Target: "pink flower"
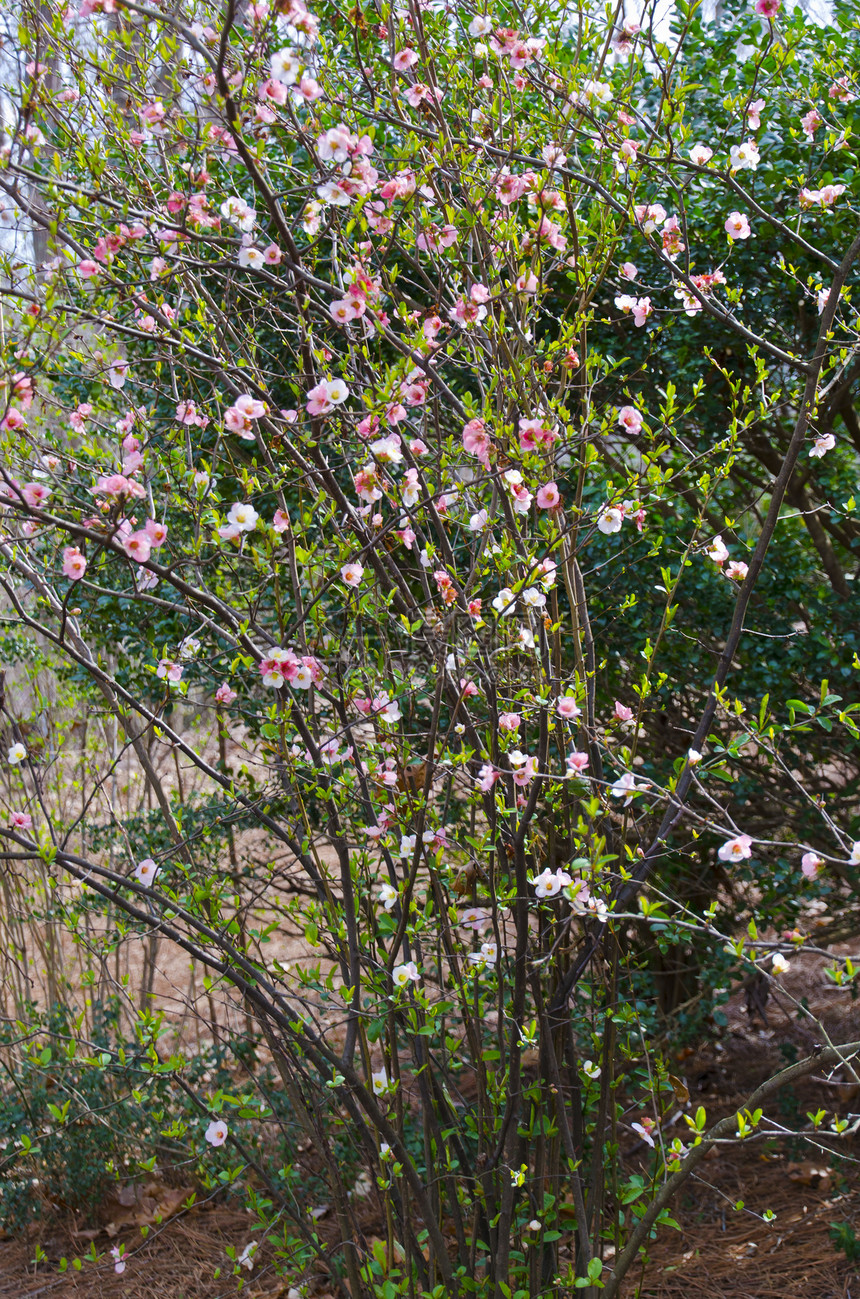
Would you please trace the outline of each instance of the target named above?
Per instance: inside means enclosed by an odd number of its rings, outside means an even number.
[[[812,108],[801,118],[801,126],[805,135],[811,140],[816,130],[822,123],[823,119],[816,109]]]
[[[170,683],[176,683],[181,680],[183,673],[183,664],[163,658],[160,661],[156,670],[157,677],[161,679],[165,679]]]
[[[346,585],[353,588],[357,588],[360,584],[364,573],[364,569],[362,565],[356,562],[345,564],[341,569],[341,577]]]
[[[752,838],[747,835],[740,835],[725,842],[718,851],[718,856],[721,861],[730,862],[737,862],[748,859],[752,856]]]
[[[282,510],[278,509],[275,513],[272,525],[274,531],[279,534],[289,530],[290,526],[289,516]]]
[[[624,262],[619,270],[619,277],[628,280],[635,280],[638,274],[636,265],[630,262]]]
[[[479,790],[483,793],[489,792],[498,779],[500,774],[491,764],[485,764],[480,768],[476,782]]]
[[[566,720],[574,720],[581,715],[581,710],[574,697],[570,695],[558,698],[556,705],[559,716]]]
[[[803,875],[809,879],[815,879],[825,864],[823,859],[811,851],[808,851],[803,854],[801,862],[801,867]]]
[[[510,761],[513,768],[513,779],[515,786],[524,787],[529,783],[537,773],[538,760],[535,756],[523,754],[515,749],[509,756]]]
[[[549,510],[558,508],[560,504],[560,494],[556,483],[552,481],[546,484],[537,491],[536,498],[537,504],[539,508]]]
[[[765,100],[761,98],[750,103],[747,109],[747,117],[748,125],[751,130],[757,130],[761,124],[761,120],[760,115],[765,106]]]
[[[51,494],[50,490],[44,484],[38,483],[28,483],[21,490],[21,494],[26,505],[31,508],[38,509],[42,508],[46,503]]]
[[[629,406],[624,406],[619,410],[617,420],[619,425],[632,435],[637,435],[641,432],[642,426],[642,416],[635,407]]]
[[[747,216],[737,211],[733,211],[726,220],[724,228],[731,241],[744,240],[750,237],[751,233],[751,228]]]
[[[26,426],[26,420],[21,411],[14,407],[10,407],[2,421],[0,427],[5,431],[12,431]]]
[[[150,557],[152,542],[146,531],[141,530],[133,533],[122,540],[126,554],[137,562],[142,563],[146,562]]]
[[[774,18],[778,12],[781,6],[781,0],[756,0],[755,9],[756,13],[769,19]]]
[[[149,518],[144,525],[144,530],[152,548],[157,548],[164,544],[167,538],[167,527],[165,524]]]
[[[728,563],[724,571],[726,576],[731,579],[738,581],[743,581],[746,577],[748,573],[748,566],[745,562],[736,560]]]
[[[86,559],[77,547],[66,547],[63,552],[63,559],[62,568],[64,575],[72,581],[80,580],[86,571],[87,563]]]
[[[721,536],[717,535],[705,550],[705,554],[720,567],[729,557],[729,552]]]
[[[109,1252],[114,1260],[114,1270],[116,1274],[123,1274],[126,1268],[126,1262],[122,1253],[124,1246],[112,1246]]]
[[[634,323],[636,327],[644,327],[647,319],[652,313],[653,309],[650,297],[645,297],[637,300],[633,309]]]
[[[9,824],[11,828],[22,830],[28,830],[32,828],[33,821],[31,815],[25,812],[11,812],[9,819]]]
[[[205,1140],[215,1148],[224,1144],[227,1138],[228,1132],[228,1128],[225,1122],[220,1119],[213,1119],[208,1126],[204,1134]]]
[[[215,690],[215,699],[220,704],[229,705],[238,697],[236,692],[227,683],[223,683]]]
[[[485,431],[484,421],[480,419],[472,419],[464,427],[462,433],[462,441],[464,449],[470,454],[475,455],[483,466],[488,469],[489,463],[490,440],[488,435]]]
[[[588,755],[582,752],[574,751],[567,757],[567,764],[570,775],[581,774],[589,764],[589,759]]]
[[[393,60],[393,66],[398,71],[406,71],[417,63],[419,59],[418,54],[413,50],[409,48],[404,48],[396,53]]]
[[[633,712],[631,708],[622,704],[621,702],[616,700],[614,704],[614,719],[621,722],[626,722],[632,720],[633,716]]]
[[[508,732],[516,732],[519,728],[521,719],[519,714],[511,712],[506,712],[499,715],[499,726],[500,730]]]

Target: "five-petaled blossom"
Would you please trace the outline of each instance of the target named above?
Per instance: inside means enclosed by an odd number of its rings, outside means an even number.
[[[8,749],[7,755],[7,759],[10,765],[16,765],[24,761],[27,756],[27,750],[24,744],[20,742],[17,742]]]
[[[572,883],[572,877],[560,867],[556,872],[547,867],[541,874],[531,881],[535,889],[536,896],[540,899],[551,898],[559,895],[564,888]]]
[[[147,887],[151,887],[160,871],[160,867],[152,858],[145,858],[138,864],[133,873],[138,882]]]
[[[396,987],[403,988],[407,986],[410,982],[418,982],[421,976],[415,961],[409,961],[395,966],[392,972],[392,979]]]
[[[228,1134],[228,1128],[225,1122],[221,1119],[213,1119],[209,1124],[204,1134],[205,1140],[214,1147],[222,1146],[226,1141]]]
[[[749,221],[746,215],[734,210],[726,220],[724,228],[731,241],[744,240],[750,237],[751,233],[751,229]]]
[[[742,834],[725,842],[718,851],[718,856],[721,861],[732,862],[737,862],[751,858],[752,854],[752,840],[750,836]]]

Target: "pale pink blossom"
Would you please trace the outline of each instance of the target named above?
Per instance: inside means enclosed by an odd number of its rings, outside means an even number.
[[[552,510],[558,508],[561,500],[559,491],[556,483],[552,480],[539,489],[536,495],[536,500],[538,507],[542,509]]]
[[[836,444],[836,440],[834,434],[820,434],[815,437],[813,444],[810,448],[808,453],[811,458],[821,458],[830,450],[834,448]]]
[[[718,856],[721,861],[730,862],[737,862],[748,859],[752,856],[752,840],[750,836],[743,834],[725,842],[718,851]]]
[[[146,887],[151,887],[154,883],[160,871],[160,867],[152,858],[147,858],[139,862],[133,873],[135,879],[140,883]]]
[[[228,1128],[225,1122],[220,1119],[213,1119],[208,1126],[204,1134],[205,1140],[214,1147],[222,1146],[226,1141],[228,1134]]]
[[[807,851],[802,855],[801,866],[802,872],[805,877],[809,879],[815,879],[825,865],[823,859],[812,851]]]
[[[364,572],[364,567],[359,563],[354,562],[344,565],[341,569],[341,577],[345,584],[350,587],[357,588],[361,583]]]
[[[733,211],[726,220],[724,227],[727,234],[732,241],[749,239],[751,233],[751,228],[747,216],[737,211]]]
[[[72,581],[77,581],[82,578],[86,570],[87,562],[85,557],[77,547],[65,547],[63,553],[62,572]]]
[[[751,130],[757,130],[761,124],[761,113],[765,106],[765,99],[760,98],[753,101],[748,105],[747,112],[747,119],[748,125]]]
[[[144,563],[150,558],[152,543],[147,531],[141,530],[133,533],[123,539],[123,546],[126,553],[129,557],[139,563]]]

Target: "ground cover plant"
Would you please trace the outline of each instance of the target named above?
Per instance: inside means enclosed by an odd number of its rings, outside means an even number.
[[[673,1198],[721,1142],[805,1141],[827,1160],[847,1148],[853,1124],[839,1106],[803,1113],[784,1098],[813,1073],[853,1080],[856,1050],[782,982],[799,951],[824,955],[832,984],[853,987],[860,856],[858,712],[858,230],[856,200],[857,6],[815,14],[771,0],[659,11],[544,4],[196,4],[84,0],[77,9],[44,1],[8,12],[0,197],[4,225],[0,578],[5,676],[2,859],[5,990],[0,1209],[12,1230],[44,1212],[90,1215],[111,1185],[133,1203],[144,1177],[251,1208],[254,1238],[231,1266],[240,1283],[262,1244],[287,1287],[350,1296],[621,1294],[655,1238],[674,1229]],[[673,1047],[720,1031],[722,1005],[742,982],[753,1013],[787,997],[809,1040],[727,1114],[711,1118],[675,1071]],[[373,1235],[360,1206],[369,1196],[379,1212]]]

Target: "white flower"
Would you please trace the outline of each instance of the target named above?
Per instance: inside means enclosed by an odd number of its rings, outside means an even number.
[[[508,616],[515,611],[515,597],[513,592],[510,588],[504,587],[492,601],[492,606],[496,611],[504,616]]]
[[[227,1138],[228,1132],[228,1128],[225,1122],[220,1119],[213,1119],[208,1126],[204,1134],[206,1141],[214,1147],[220,1146],[224,1144]]]
[[[135,878],[143,885],[150,888],[154,883],[160,871],[160,867],[150,857],[140,862],[133,873]]]
[[[598,515],[597,524],[598,530],[607,535],[616,533],[620,531],[624,520],[624,512],[620,508],[608,506],[604,506]]]
[[[755,171],[760,160],[759,150],[755,141],[750,139],[739,145],[732,146],[730,154],[731,171],[747,169]]]
[[[469,34],[474,37],[483,36],[492,31],[493,25],[493,19],[487,15],[476,15],[471,21],[468,27]]]
[[[547,868],[537,877],[531,881],[535,889],[536,896],[541,899],[554,897],[560,893],[564,887],[572,883],[571,877],[561,869],[554,872]]]
[[[849,858],[850,864],[855,865],[860,864],[860,841],[855,841],[852,845]]]
[[[546,604],[546,595],[536,587],[531,587],[525,589],[522,593],[522,599],[527,608],[543,608]]]
[[[389,883],[384,883],[379,887],[378,894],[378,899],[386,910],[391,910],[396,903],[399,895],[397,890]]]
[[[228,514],[229,524],[240,532],[249,532],[255,528],[259,516],[256,510],[248,503],[237,502],[232,505]]]
[[[10,765],[17,765],[26,759],[27,755],[26,747],[21,742],[17,742],[10,747],[7,754],[7,759]]]
[[[585,1059],[582,1064],[582,1069],[586,1076],[592,1079],[596,1079],[600,1077],[602,1070],[600,1066],[596,1064],[590,1059]]]
[[[824,456],[826,452],[833,449],[837,443],[834,434],[820,434],[815,437],[813,444],[808,453],[811,458],[820,458]]]
[[[389,1080],[385,1068],[371,1073],[371,1086],[375,1094],[380,1095],[385,1093],[389,1088]]]
[[[402,988],[407,986],[409,982],[419,982],[421,975],[414,961],[410,961],[394,967],[392,974],[392,979],[396,987]]]
[[[496,964],[498,957],[498,947],[495,941],[491,940],[483,941],[479,951],[469,953],[469,959],[470,963],[477,966],[492,965]]]
[[[772,972],[774,976],[785,974],[789,968],[790,963],[781,953],[777,952],[772,955]]]
[[[235,196],[230,196],[222,204],[220,209],[222,216],[243,232],[250,232],[253,228],[256,221],[256,211],[244,200]]]
[[[293,85],[297,80],[301,71],[302,63],[291,48],[286,47],[272,54],[270,62],[270,69],[272,79],[286,85]]]

